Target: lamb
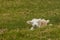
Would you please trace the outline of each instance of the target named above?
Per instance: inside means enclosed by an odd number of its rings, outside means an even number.
[[[40,27],[39,28],[42,26],[47,26],[47,24],[48,24],[50,20],[40,19],[42,18],[36,19],[35,18],[29,21],[27,21],[27,23],[32,25],[31,29],[29,30],[33,30],[35,26],[36,27]]]

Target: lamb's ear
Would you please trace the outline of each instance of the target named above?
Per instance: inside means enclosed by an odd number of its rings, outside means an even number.
[[[49,20],[47,20],[47,23],[51,21]]]
[[[27,21],[28,24],[32,24],[32,22],[31,21]]]
[[[29,21],[25,22],[28,23],[28,22]]]
[[[31,21],[27,21],[28,25],[30,22]]]

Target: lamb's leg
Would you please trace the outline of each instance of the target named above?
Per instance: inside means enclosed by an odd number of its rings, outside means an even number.
[[[30,30],[34,30],[35,25],[32,24],[32,26]]]
[[[33,27],[32,26],[30,30],[33,30],[35,28]]]

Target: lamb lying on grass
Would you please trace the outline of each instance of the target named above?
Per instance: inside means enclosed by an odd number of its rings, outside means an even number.
[[[36,27],[40,27],[39,28],[42,26],[47,26],[47,24],[48,24],[50,20],[40,19],[33,19],[29,21],[27,21],[27,23],[32,25],[31,29],[29,30],[33,30],[35,26]]]

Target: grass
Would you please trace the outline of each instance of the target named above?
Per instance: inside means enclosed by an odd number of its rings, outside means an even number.
[[[0,0],[0,40],[60,40],[60,30],[59,32],[60,28],[60,0]],[[28,20],[34,19],[32,18],[41,18],[50,19],[51,21],[49,22],[53,24],[53,26],[49,26],[38,28],[33,31],[29,30],[31,26],[32,25],[29,25],[25,22]]]

